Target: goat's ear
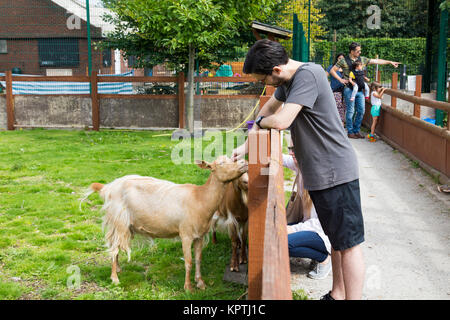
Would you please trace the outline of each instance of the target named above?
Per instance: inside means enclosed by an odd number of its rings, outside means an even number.
[[[211,170],[212,168],[211,164],[210,164],[203,160],[202,161],[198,160],[195,160],[195,164],[202,169],[206,169]]]

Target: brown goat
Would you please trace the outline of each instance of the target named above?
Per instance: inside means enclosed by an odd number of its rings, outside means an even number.
[[[224,196],[216,213],[213,218],[212,228],[213,234],[213,243],[217,243],[216,236],[216,225],[218,224],[224,226],[228,229],[228,233],[231,239],[232,251],[230,265],[230,270],[238,272],[239,270],[239,264],[247,263],[246,245],[248,232],[248,209],[247,205],[248,193],[248,174],[244,173],[239,179],[234,180],[227,185]],[[238,254],[238,248],[240,248],[239,253],[239,257]]]
[[[130,261],[131,240],[135,232],[151,238],[171,238],[179,236],[181,238],[185,264],[185,290],[191,290],[190,273],[192,266],[191,246],[194,245],[196,267],[195,278],[198,288],[205,289],[205,284],[201,277],[200,266],[203,242],[203,238],[210,229],[212,217],[217,210],[224,193],[226,187],[230,181],[239,177],[247,171],[247,165],[244,160],[234,162],[222,155],[211,164],[204,162],[198,164],[200,168],[212,170],[206,184],[200,186],[191,184],[176,184],[171,182],[150,177],[145,177],[134,175],[119,178],[106,185],[96,183],[92,184],[86,197],[97,190],[105,202],[103,208],[105,210],[104,227],[107,227],[106,240],[112,260],[111,280],[115,283],[119,282],[117,274],[120,270],[118,263],[119,250],[126,251]]]

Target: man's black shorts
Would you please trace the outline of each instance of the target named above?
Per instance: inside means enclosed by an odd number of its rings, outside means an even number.
[[[361,207],[359,179],[323,190],[309,191],[311,198],[313,201],[319,220],[326,235],[327,235],[334,250],[343,250],[348,249],[363,242],[364,240],[364,226]]]

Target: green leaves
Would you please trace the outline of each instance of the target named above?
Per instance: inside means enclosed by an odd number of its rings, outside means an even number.
[[[215,57],[218,61],[223,49],[242,45],[247,41],[239,35],[246,32],[251,35],[251,20],[263,21],[272,11],[280,0],[155,0],[104,0],[105,5],[114,13],[106,19],[115,25],[115,31],[109,34],[107,47],[122,49],[129,55],[137,56],[142,64],[146,66],[159,64],[166,59],[174,65],[187,64],[187,53],[189,45],[196,47],[203,57],[198,57],[201,63],[208,63],[212,61],[203,61],[205,57]]]

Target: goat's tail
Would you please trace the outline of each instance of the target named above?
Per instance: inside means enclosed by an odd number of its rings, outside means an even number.
[[[108,186],[107,188],[103,189],[105,202],[102,209],[105,211],[102,228],[105,233],[106,245],[114,262],[120,250],[127,252],[128,260],[129,262],[131,259],[131,241],[132,237],[131,226],[131,222],[130,214],[127,207],[123,202],[122,197],[117,197],[112,194],[113,190]]]
[[[96,192],[99,192],[103,189],[104,185],[100,183],[92,183],[89,188],[88,188],[84,194],[83,198],[80,199],[79,208],[80,211],[83,211],[82,210],[81,206],[83,202],[87,200],[88,197],[92,194]]]
[[[81,210],[81,203],[87,199],[93,193],[98,192],[104,200],[104,204],[101,210],[106,212],[103,221],[102,229],[105,233],[106,245],[114,262],[120,250],[127,251],[128,261],[131,259],[131,242],[132,234],[130,228],[131,225],[129,213],[121,198],[114,195],[115,183],[105,185],[98,183],[92,183],[85,193],[84,196],[80,201],[80,212]]]

